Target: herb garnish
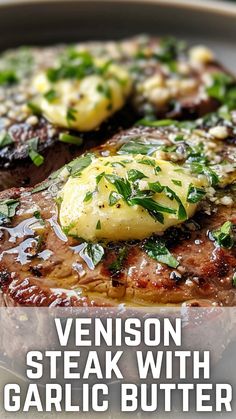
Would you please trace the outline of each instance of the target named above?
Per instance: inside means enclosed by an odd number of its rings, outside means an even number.
[[[122,178],[116,175],[110,175],[106,174],[105,177],[110,183],[114,185],[118,193],[122,196],[124,200],[128,202],[129,199],[132,193],[132,189],[130,184],[127,179]]]
[[[114,205],[121,199],[121,194],[120,196],[117,192],[113,191],[112,191],[109,196],[109,206],[113,206]]]
[[[48,69],[47,72],[47,77],[50,82],[54,83],[62,79],[74,79],[80,80],[85,77],[95,72],[96,72],[96,67],[93,58],[90,53],[85,51],[81,52],[77,51],[71,48],[66,51],[66,53],[62,56],[60,64],[57,67]]]
[[[71,122],[71,121],[75,121],[76,119],[77,110],[73,108],[70,107],[67,109],[66,118],[69,125]]]
[[[15,199],[8,199],[0,201],[0,225],[1,225],[10,221],[10,217],[11,218],[15,215],[16,211],[16,207],[17,208],[19,204],[19,200]]]
[[[30,102],[27,103],[28,108],[30,109],[33,114],[37,116],[41,116],[42,112],[42,111],[38,104],[30,101]]]
[[[45,225],[45,223],[41,215],[40,211],[35,211],[33,214],[35,218],[39,221],[40,225],[43,225],[41,226]]]
[[[8,132],[4,132],[4,131],[0,133],[0,148],[2,148],[13,143],[14,142],[12,137]]]
[[[236,84],[234,78],[229,75],[221,72],[217,72],[212,75],[212,83],[208,88],[207,86],[206,91],[210,97],[212,97],[216,99],[223,104],[227,105],[228,109],[232,109],[231,110],[235,109],[236,105]]]
[[[104,249],[100,244],[94,243],[85,243],[85,245],[84,247],[80,252],[81,259],[82,257],[88,265],[90,269],[94,269],[97,264],[101,261],[104,255]]]
[[[68,164],[66,166],[72,177],[76,177],[80,175],[81,171],[83,170],[90,165],[92,161],[91,154],[87,154],[73,160]]]
[[[112,98],[112,92],[110,87],[108,83],[103,83],[105,84],[99,84],[97,87],[97,91],[103,95],[109,100],[113,99]]]
[[[231,249],[234,245],[235,241],[233,231],[233,223],[229,221],[227,221],[218,229],[211,232],[212,236],[215,240],[219,246],[227,249]]]
[[[98,185],[103,177],[105,176],[105,172],[104,172],[100,173],[100,174],[96,176],[96,184]]]
[[[178,203],[179,207],[178,208],[178,219],[182,220],[186,220],[187,218],[187,214],[184,205],[183,205],[181,200],[178,196],[172,189],[167,186],[161,185],[160,182],[156,182],[154,183],[149,183],[149,186],[150,190],[155,192],[158,193],[164,192],[167,197],[171,200],[173,201],[174,200]]]
[[[138,163],[151,166],[155,167],[156,164],[154,160],[147,158],[143,157],[145,158],[142,158],[142,159],[138,161]]]
[[[119,274],[122,269],[122,266],[127,255],[127,249],[125,245],[124,247],[123,247],[119,249],[117,258],[108,266],[109,271],[111,272],[112,276],[115,276]]]
[[[202,174],[204,174],[208,179],[212,186],[214,186],[218,184],[219,182],[219,177],[215,171],[209,166],[206,164],[198,163],[195,163],[191,164],[191,169],[193,173]]]
[[[118,152],[118,154],[139,154],[146,155],[151,154],[158,148],[158,144],[156,143],[143,143],[138,141],[138,137],[136,141],[136,139],[134,139],[122,145]]]
[[[37,152],[38,144],[38,137],[34,137],[28,141],[28,154],[31,159],[33,162],[37,167],[41,166],[44,162],[44,157]]]
[[[140,126],[155,127],[164,127],[173,126],[177,126],[179,125],[179,121],[170,119],[158,120],[154,120],[145,119],[145,118],[140,120],[135,124]]]
[[[11,70],[3,70],[1,71],[0,72],[0,85],[10,85],[15,83],[18,82],[18,78],[15,71]]]
[[[96,225],[96,230],[101,230],[101,222],[99,219]]]
[[[73,177],[79,176],[83,169],[84,169],[89,166],[92,160],[91,158],[91,154],[87,154],[77,158],[73,160],[68,164],[64,166],[60,169],[52,173],[47,180],[41,183],[37,186],[31,191],[32,194],[40,192],[45,190],[49,188],[51,185],[56,183],[59,179],[59,175],[62,171],[63,169],[67,168],[69,174]]]
[[[156,120],[144,118],[144,119],[139,120],[136,124],[136,125],[141,126],[154,127],[158,128],[159,127],[170,127],[172,126],[185,129],[191,130],[195,128],[196,128],[196,122],[194,121],[178,121],[173,119]]]
[[[84,201],[84,202],[88,202],[91,201],[91,200],[93,196],[93,192],[89,191],[88,191],[85,196]]]
[[[52,102],[57,99],[58,96],[56,91],[53,89],[51,89],[44,94],[45,99],[49,102]]]
[[[172,179],[171,178],[172,183],[176,185],[177,186],[182,186],[182,182],[180,180]]]
[[[83,143],[83,138],[73,135],[66,133],[60,133],[59,138],[60,141],[65,143],[72,144],[77,146],[81,146]]]
[[[161,263],[168,265],[169,267],[176,268],[179,264],[179,263],[176,259],[169,251],[166,247],[164,241],[159,238],[157,238],[151,237],[153,238],[148,239],[144,245],[144,249],[148,255],[150,257],[156,260]]]
[[[206,193],[203,188],[196,187],[192,184],[190,184],[188,191],[187,198],[187,202],[193,203],[197,203],[202,200]]]
[[[144,195],[138,195],[134,197],[129,199],[129,201],[128,201],[130,205],[138,205],[146,209],[152,217],[162,224],[164,224],[164,217],[162,213],[165,213],[176,214],[176,210],[157,203],[156,201],[149,197]]]
[[[128,174],[128,179],[130,182],[134,182],[138,180],[140,180],[144,178],[146,178],[148,177],[141,172],[141,171],[134,169],[130,169],[127,174]]]

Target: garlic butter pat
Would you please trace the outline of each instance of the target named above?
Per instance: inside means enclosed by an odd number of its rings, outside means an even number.
[[[169,227],[180,224],[187,219],[193,216],[199,202],[204,196],[204,181],[192,176],[187,170],[175,164],[166,161],[140,155],[133,155],[123,156],[119,155],[107,157],[94,157],[89,165],[77,176],[69,177],[61,192],[60,197],[61,202],[59,214],[60,223],[66,234],[82,238],[88,241],[96,241],[102,239],[111,241],[143,239],[155,233],[161,233]]]
[[[41,111],[45,118],[55,125],[80,131],[88,131],[96,129],[105,121],[124,106],[131,91],[132,83],[129,75],[126,70],[120,66],[101,59],[93,58],[89,53],[78,52],[76,57],[60,63],[57,67],[46,70],[36,75],[33,81],[33,86],[38,96],[36,99]]]

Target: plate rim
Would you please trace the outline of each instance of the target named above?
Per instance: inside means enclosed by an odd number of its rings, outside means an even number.
[[[223,15],[227,16],[232,17],[232,15],[236,17],[236,4],[230,3],[229,1],[215,0],[191,0],[191,2],[188,0],[68,0],[72,3],[82,3],[86,4],[91,3],[100,3],[121,4],[119,3],[127,4],[125,3],[134,4],[143,4],[143,6],[147,4],[163,6],[167,8],[176,7],[181,9],[185,9],[194,11],[201,11],[217,15]],[[37,6],[42,5],[61,3],[65,3],[65,0],[1,0],[0,8],[14,8],[15,6],[28,5],[32,6],[37,5]]]

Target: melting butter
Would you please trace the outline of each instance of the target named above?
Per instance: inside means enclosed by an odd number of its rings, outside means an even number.
[[[205,180],[192,176],[187,170],[175,164],[152,157],[146,157],[139,155],[115,156],[94,158],[89,166],[82,171],[78,177],[70,177],[60,193],[61,203],[59,213],[60,224],[67,234],[82,238],[87,241],[97,241],[102,239],[111,240],[124,240],[143,239],[155,233],[161,233],[171,226],[177,225],[193,215],[197,208],[198,203],[188,199],[190,188],[200,188],[204,195]]]
[[[38,94],[37,102],[43,114],[49,121],[55,125],[80,131],[88,131],[96,129],[107,119],[124,106],[131,91],[132,84],[131,79],[127,71],[120,66],[111,63],[105,72],[93,71],[95,72],[80,79],[72,78],[62,78],[52,83],[48,78],[46,72],[42,72],[35,77],[33,81],[33,86]],[[95,61],[97,71],[103,68],[106,62],[96,59]],[[50,93],[54,97],[50,98]]]

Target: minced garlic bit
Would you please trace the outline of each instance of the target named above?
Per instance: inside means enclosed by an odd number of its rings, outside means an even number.
[[[161,74],[157,74],[151,77],[150,77],[138,86],[138,91],[144,95],[150,102],[159,107],[165,106],[171,99],[175,99],[187,95],[192,94],[197,91],[198,87],[198,81],[191,77],[182,79],[164,78]]]
[[[229,206],[233,205],[233,201],[232,197],[228,196],[224,196],[224,197],[220,199],[220,202],[222,205]]]
[[[209,130],[209,134],[214,138],[216,139],[223,140],[227,138],[228,136],[228,131],[227,127],[218,125],[214,127]]]
[[[212,51],[208,48],[205,46],[200,45],[198,46],[192,47],[189,51],[189,57],[191,62],[198,64],[207,64],[213,61],[214,61],[214,55]]]

